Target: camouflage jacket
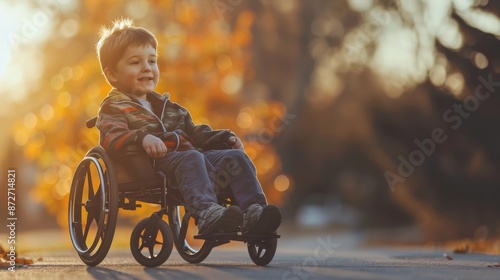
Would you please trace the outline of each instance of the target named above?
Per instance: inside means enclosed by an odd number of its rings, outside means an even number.
[[[153,107],[153,112],[142,106],[138,100],[117,90],[113,89],[101,103],[96,125],[100,133],[100,145],[110,153],[118,151],[123,147],[130,144],[136,144],[141,148],[143,138],[149,134],[156,136],[163,140],[169,151],[176,151],[194,149],[208,150],[229,148],[227,142],[229,137],[235,135],[229,130],[212,130],[210,126],[204,124],[195,126],[189,113],[185,108],[170,100],[168,94],[162,95],[155,92],[149,93],[147,97]]]

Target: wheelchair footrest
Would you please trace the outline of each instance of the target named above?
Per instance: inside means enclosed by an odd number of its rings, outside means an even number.
[[[241,232],[236,232],[232,233],[217,233],[209,234],[195,235],[193,239],[200,239],[210,241],[224,240],[231,241],[236,241],[249,242],[263,240],[273,239],[280,238],[280,235],[274,234],[244,234]]]

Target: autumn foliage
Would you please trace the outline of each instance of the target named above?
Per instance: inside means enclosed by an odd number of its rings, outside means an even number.
[[[275,177],[279,175],[280,163],[268,139],[276,132],[269,128],[269,123],[280,117],[284,110],[280,102],[268,102],[243,90],[244,83],[253,77],[249,47],[252,41],[251,28],[255,16],[250,12],[240,12],[233,22],[229,22],[210,9],[204,10],[187,2],[152,1],[144,12],[142,19],[136,19],[135,24],[146,28],[153,32],[159,41],[158,53],[161,76],[157,92],[170,92],[172,100],[189,109],[196,123],[206,123],[215,128],[230,128],[242,138],[248,154],[256,164],[261,182],[270,201],[280,203],[281,193],[272,188]],[[113,20],[123,15],[120,11],[130,11],[131,7],[119,1],[85,1],[81,8],[78,32],[66,42],[65,55],[69,56],[64,62],[60,58],[60,51],[49,45],[58,41],[57,35],[50,37],[44,51],[45,60],[49,62],[53,75],[44,79],[49,82],[42,85],[43,97],[39,109],[27,114],[13,125],[13,133],[17,145],[22,146],[23,160],[36,166],[33,174],[35,185],[27,187],[35,200],[41,202],[50,214],[55,216],[61,226],[67,227],[67,208],[72,176],[77,165],[87,151],[98,143],[98,133],[96,129],[87,129],[84,122],[97,114],[100,102],[111,89],[101,74],[94,48],[100,25],[110,25]],[[124,215],[131,215],[138,219],[151,214],[151,207],[142,207],[136,211],[123,211]],[[110,14],[98,12],[107,10],[108,6],[114,12]],[[73,47],[78,49],[73,56],[70,51]],[[263,130],[266,137],[261,137]]]
[[[30,258],[20,258],[15,255],[11,257],[12,256],[9,256],[10,252],[8,252],[2,248],[1,244],[0,246],[0,269],[4,268],[10,268],[18,266],[25,266],[34,264],[34,261]]]

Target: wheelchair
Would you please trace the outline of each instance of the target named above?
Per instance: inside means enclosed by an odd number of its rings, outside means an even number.
[[[170,256],[174,245],[180,256],[189,263],[200,263],[208,256],[213,248],[234,241],[246,242],[249,257],[256,265],[264,266],[271,262],[275,254],[279,236],[275,232],[271,234],[244,234],[240,232],[230,233],[218,233],[192,236],[191,241],[197,240],[202,245],[194,246],[188,241],[189,226],[193,231],[193,216],[183,208],[183,200],[174,183],[161,172],[155,172],[150,159],[142,149],[134,145],[126,147],[117,155],[108,154],[101,146],[96,146],[89,150],[76,168],[71,185],[68,214],[70,238],[81,260],[89,266],[95,266],[101,263],[109,252],[115,231],[119,209],[134,210],[141,206],[140,202],[160,205],[160,210],[141,220],[132,231],[130,239],[130,250],[135,260],[142,265],[148,267],[156,267],[162,265]],[[218,197],[219,203],[227,208],[231,203],[231,194],[219,192]],[[86,122],[88,129],[95,127],[97,116]],[[168,216],[168,223],[163,219],[163,215]]]

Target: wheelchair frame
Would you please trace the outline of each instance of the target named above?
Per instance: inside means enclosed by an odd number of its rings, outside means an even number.
[[[276,233],[266,234],[219,233],[204,235],[196,235],[192,238],[203,240],[201,247],[194,250],[186,239],[191,215],[188,211],[182,216],[183,201],[179,192],[168,180],[163,172],[154,172],[148,156],[136,146],[129,146],[119,155],[109,155],[100,145],[89,150],[76,169],[71,186],[68,216],[71,241],[81,260],[89,266],[95,266],[103,261],[110,249],[115,230],[119,208],[132,211],[141,206],[138,202],[157,204],[161,206],[160,210],[139,222],[132,231],[130,241],[130,249],[135,260],[146,267],[155,267],[163,264],[169,257],[174,246],[181,257],[189,263],[200,263],[208,256],[213,248],[234,241],[246,242],[248,253],[254,264],[264,266],[271,262],[275,254],[279,237]],[[221,193],[218,198],[220,204],[226,207],[231,204],[230,195]],[[86,122],[88,128],[94,128],[97,118],[95,117]],[[163,221],[163,215],[167,215],[169,223]],[[163,242],[157,241],[159,233]]]

